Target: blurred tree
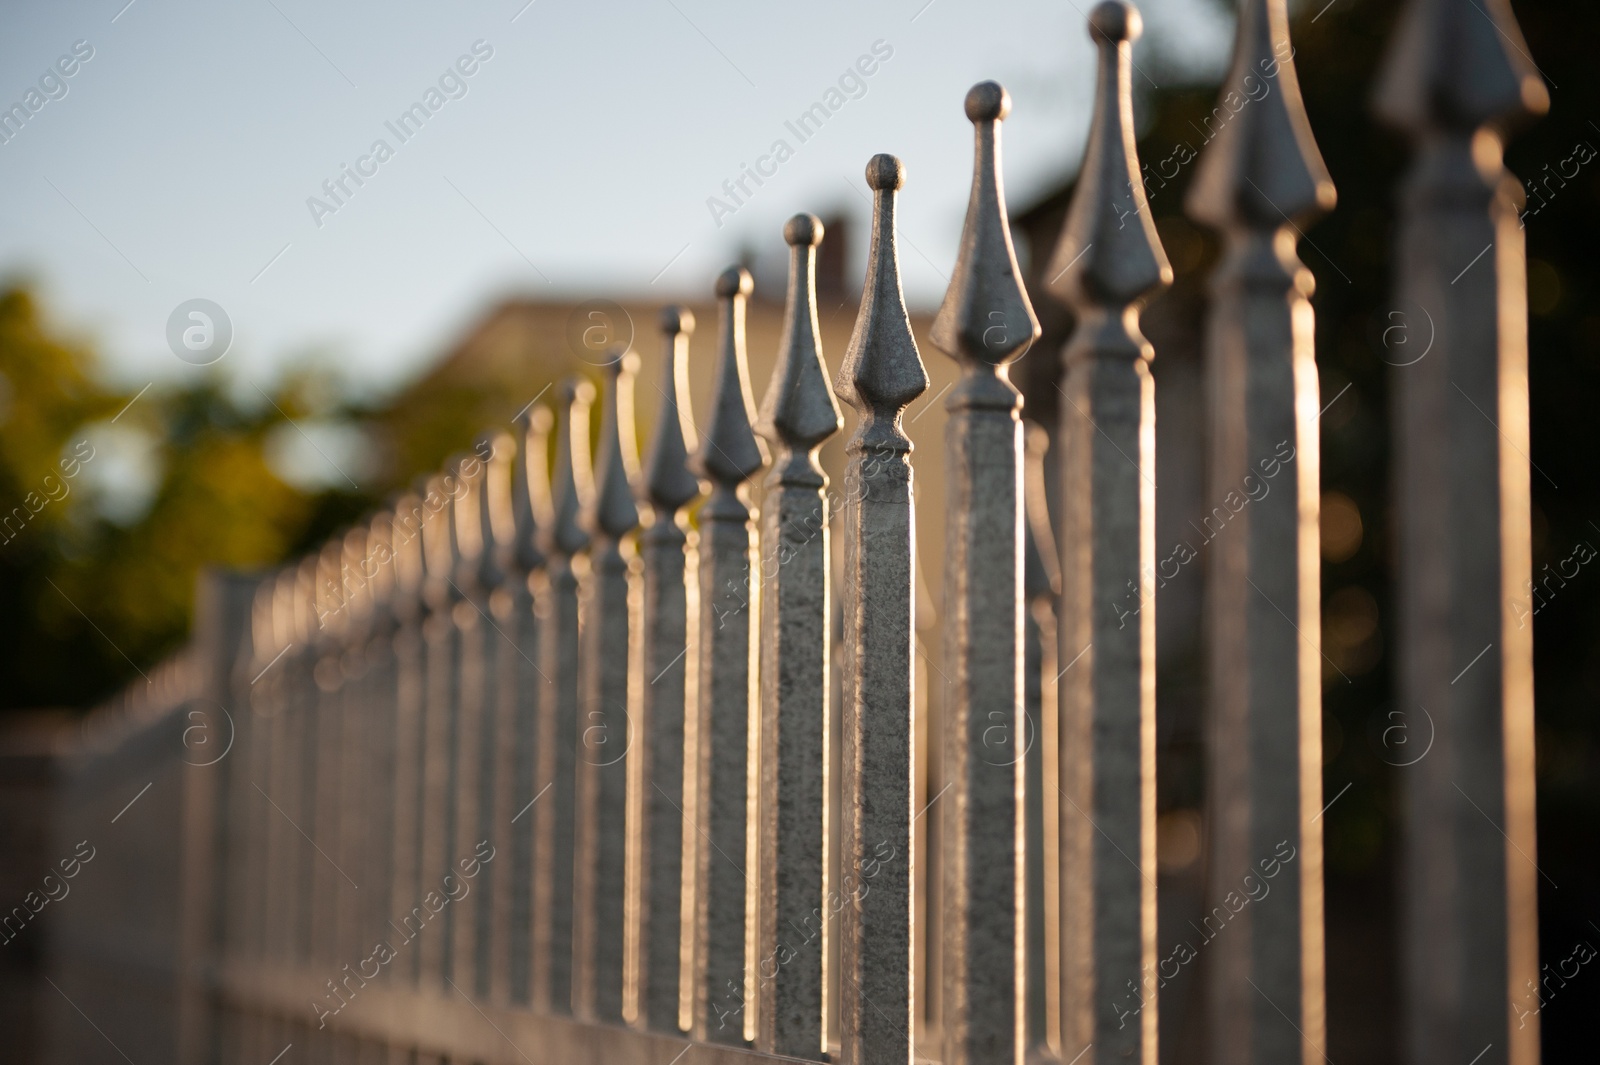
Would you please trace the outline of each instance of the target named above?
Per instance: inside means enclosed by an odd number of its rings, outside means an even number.
[[[270,432],[300,411],[292,379],[256,411],[231,398],[217,377],[184,387],[155,385],[142,394],[127,394],[101,385],[89,351],[54,335],[27,289],[13,287],[0,295],[0,498],[11,504],[0,517],[0,668],[10,681],[0,693],[0,709],[55,705],[84,706],[115,690],[181,644],[187,633],[198,571],[207,564],[252,569],[279,561],[303,544],[316,542],[368,501],[332,492],[311,496],[286,484],[268,467],[265,444]],[[140,512],[113,520],[102,507],[106,479],[126,476],[116,451],[142,436],[152,441],[154,485]]]

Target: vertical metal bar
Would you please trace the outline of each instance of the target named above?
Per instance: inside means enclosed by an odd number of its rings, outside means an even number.
[[[294,601],[298,577],[298,566],[285,566],[274,579],[273,610],[274,643],[282,650],[277,666],[259,675],[272,684],[267,702],[269,716],[263,742],[262,777],[256,787],[263,794],[255,797],[261,829],[265,838],[266,881],[263,886],[265,920],[258,932],[258,956],[275,967],[289,963],[291,939],[292,857],[285,834],[288,830],[278,812],[268,800],[273,794],[284,794],[285,770],[290,755],[291,725],[297,693],[294,687],[298,639]]]
[[[1052,434],[1037,422],[1025,423],[1024,497],[1024,590],[1027,602],[1024,622],[1026,782],[1025,787],[1026,847],[1027,1055],[1059,1057],[1060,1040],[1059,887],[1059,741],[1057,687],[1058,672],[1056,606],[1060,586],[1058,557],[1049,511],[1044,462]]]
[[[635,849],[630,858],[630,932],[627,988],[633,989],[633,1001],[624,1000],[624,1017],[653,1031],[677,1033],[685,1015],[681,991],[689,986],[681,979],[683,933],[694,925],[682,915],[693,894],[684,889],[684,854],[696,845],[685,790],[685,732],[689,708],[697,705],[698,656],[690,642],[698,616],[697,533],[689,527],[685,508],[701,493],[701,484],[689,468],[689,457],[697,445],[688,391],[688,340],[696,325],[691,311],[669,306],[661,312],[665,369],[654,435],[643,477],[650,510],[640,537],[644,565],[641,644],[638,658],[641,680],[638,727],[640,741],[630,746],[632,840]]]
[[[631,534],[640,521],[634,491],[639,479],[632,389],[639,358],[629,350],[612,350],[607,364],[594,492],[583,518],[591,537],[589,583],[581,645],[583,716],[579,728],[576,773],[574,1011],[588,1021],[619,1022],[623,1019],[628,751],[637,739],[638,676],[633,657],[637,652],[641,563]]]
[[[338,921],[344,891],[350,890],[337,867],[341,856],[341,821],[348,816],[342,793],[344,762],[345,686],[343,680],[343,631],[349,621],[342,603],[339,578],[343,560],[341,542],[330,539],[316,554],[316,585],[313,595],[316,659],[313,676],[315,684],[312,730],[316,761],[309,795],[310,809],[303,825],[310,842],[310,927],[309,956],[317,967],[330,973],[337,984],[342,932]]]
[[[1155,852],[1154,389],[1148,366],[1154,351],[1137,327],[1138,314],[1148,296],[1170,282],[1171,272],[1148,210],[1135,149],[1130,79],[1131,45],[1143,26],[1136,10],[1124,2],[1105,2],[1095,6],[1088,23],[1099,53],[1095,108],[1083,167],[1050,272],[1052,292],[1073,308],[1078,324],[1066,347],[1061,434],[1063,476],[1061,660],[1073,664],[1060,680],[1062,1055],[1086,1065],[1107,1062],[1153,1065],[1157,1061]]]
[[[712,485],[701,511],[699,697],[694,735],[698,853],[692,873],[697,908],[694,944],[694,1034],[711,1042],[740,1045],[749,1037],[753,1011],[747,975],[747,944],[753,912],[751,843],[752,743],[758,731],[759,588],[756,577],[757,534],[747,481],[766,464],[766,450],[752,428],[755,418],[745,347],[745,308],[753,283],[748,271],[733,266],[718,276],[714,292],[722,306],[719,351],[711,416],[695,461],[697,472]]]
[[[497,646],[488,609],[493,575],[484,571],[485,559],[493,553],[485,541],[482,514],[486,467],[484,459],[488,446],[460,458],[455,466],[460,488],[454,500],[453,542],[456,561],[452,585],[460,597],[452,612],[459,638],[460,658],[457,677],[456,754],[452,790],[455,813],[451,847],[445,858],[447,894],[453,899],[449,906],[450,956],[447,991],[469,996],[478,993],[478,925],[485,895],[476,877],[482,866],[474,851],[481,838],[481,821],[486,808],[481,791],[492,770],[492,763],[486,763],[486,744],[493,744],[491,680]]]
[[[1395,479],[1399,540],[1400,714],[1420,750],[1431,734],[1430,752],[1403,770],[1403,986],[1407,1000],[1404,1054],[1422,1065],[1458,1060],[1529,1065],[1539,1060],[1538,990],[1531,629],[1518,614],[1531,583],[1530,501],[1525,254],[1518,214],[1523,192],[1501,161],[1506,128],[1548,107],[1548,93],[1533,66],[1507,3],[1435,0],[1406,5],[1380,88],[1379,111],[1415,141],[1415,159],[1402,191],[1396,298],[1390,318],[1409,334],[1406,352],[1426,353],[1395,371]]]
[[[549,679],[548,700],[541,700],[536,779],[550,790],[533,808],[538,819],[535,833],[534,1002],[537,1009],[568,1015],[573,1009],[574,778],[579,730],[579,592],[589,573],[588,560],[580,554],[590,541],[578,520],[593,493],[589,448],[589,409],[594,397],[594,387],[579,377],[560,385],[561,415],[550,522],[542,530],[548,582],[542,623],[542,670]]]
[[[841,1060],[845,1065],[912,1061],[915,1024],[911,854],[914,720],[913,681],[915,523],[909,439],[900,425],[904,407],[927,390],[927,375],[911,331],[900,285],[895,226],[896,192],[904,184],[905,168],[896,157],[879,153],[866,166],[866,182],[873,191],[873,216],[867,275],[859,314],[834,388],[860,414],[859,424],[847,447],[845,543],[842,811],[842,878],[827,902],[841,904],[840,1016]]]
[[[392,645],[395,663],[394,706],[395,765],[393,789],[393,810],[391,904],[385,922],[397,937],[393,944],[400,956],[392,965],[399,984],[414,987],[420,975],[419,952],[414,940],[421,930],[420,916],[413,908],[420,905],[422,790],[421,784],[424,743],[425,675],[423,628],[425,617],[423,590],[425,580],[422,529],[426,512],[419,494],[407,493],[396,503],[390,539],[394,557],[394,582],[391,601],[397,625]]]
[[[966,95],[965,112],[975,129],[975,159],[970,199],[957,262],[930,335],[933,343],[957,361],[962,375],[948,398],[944,669],[948,676],[943,764],[950,784],[942,812],[944,1064],[1021,1062],[1026,1048],[1024,902],[1026,822],[1018,800],[1024,795],[1027,745],[1023,671],[1023,458],[1020,392],[1009,382],[1008,367],[1041,332],[1023,286],[1010,234],[1000,166],[999,126],[1010,111],[1010,95],[996,82],[981,82]]]
[[[492,993],[494,1001],[518,1005],[530,1002],[534,839],[535,816],[530,813],[544,784],[536,779],[539,708],[552,691],[539,666],[540,634],[536,589],[543,587],[545,557],[538,546],[540,524],[550,516],[548,445],[553,419],[547,407],[532,407],[517,419],[520,453],[511,475],[511,531],[504,545],[502,566],[508,574],[506,612],[503,628],[513,646],[500,657],[499,699],[502,725],[501,762],[497,769],[497,792],[505,796],[505,804],[497,809],[494,825],[505,841],[493,873],[496,906],[492,986],[503,981],[504,993]]]
[[[294,607],[301,652],[296,657],[296,687],[290,733],[292,741],[286,757],[285,820],[291,823],[290,856],[292,902],[289,935],[292,962],[303,966],[317,958],[313,929],[318,856],[301,835],[314,839],[316,830],[316,797],[320,748],[318,731],[321,700],[315,677],[322,653],[315,604],[318,558],[314,555],[304,558],[298,568]]]
[[[1226,531],[1212,540],[1209,583],[1208,905],[1229,916],[1227,936],[1218,936],[1208,973],[1208,1032],[1213,1060],[1242,1063],[1321,1061],[1325,1047],[1321,816],[1321,701],[1318,387],[1310,297],[1315,281],[1293,251],[1298,229],[1333,206],[1335,194],[1300,100],[1284,0],[1247,0],[1241,6],[1234,57],[1222,97],[1251,101],[1223,125],[1201,158],[1187,204],[1191,216],[1223,232],[1226,251],[1212,278],[1207,341],[1211,493],[1233,516]],[[1272,871],[1274,901],[1235,910],[1235,900],[1258,895]]]
[[[387,924],[395,901],[394,848],[400,743],[395,642],[400,617],[395,603],[398,564],[394,556],[395,513],[390,507],[376,514],[369,523],[361,576],[366,581],[370,611],[365,650],[367,670],[362,687],[363,712],[367,719],[366,802],[369,820],[362,877],[365,898],[363,948],[369,952],[381,941],[396,950],[395,933]],[[387,982],[393,961],[384,965],[378,982]]]
[[[373,785],[367,770],[374,744],[365,689],[368,675],[367,640],[370,629],[372,605],[368,583],[362,578],[363,560],[367,554],[369,533],[366,526],[357,526],[333,543],[338,548],[338,595],[341,623],[337,631],[340,669],[339,731],[340,753],[338,800],[341,807],[337,841],[340,868],[361,888],[355,889],[341,877],[335,882],[337,909],[335,917],[338,967],[348,966],[363,987],[367,981],[360,973],[360,963],[372,950],[370,922],[363,910],[374,894],[374,885],[366,878],[367,857],[372,831],[372,814],[368,807]]]
[[[775,450],[763,505],[761,584],[765,607],[761,619],[760,798],[756,971],[760,1050],[819,1061],[824,1050],[822,992],[827,933],[825,857],[825,782],[828,742],[830,585],[827,479],[818,461],[818,448],[842,426],[822,355],[815,291],[816,249],[825,233],[818,217],[800,213],[786,223],[783,236],[790,247],[789,280],[780,348],[760,414],[759,430]]]
[[[459,691],[460,633],[455,624],[454,608],[461,598],[452,581],[456,568],[453,501],[461,486],[454,471],[447,468],[447,472],[429,477],[423,499],[424,596],[429,610],[423,624],[425,682],[421,758],[419,884],[414,910],[423,924],[417,940],[421,987],[426,992],[448,991],[450,914],[444,879],[449,867],[454,808],[453,781],[457,738],[455,717]]]
[[[512,435],[501,430],[482,433],[474,445],[475,456],[482,465],[476,496],[479,546],[473,580],[481,596],[475,603],[485,628],[482,669],[484,693],[476,778],[467,785],[475,789],[477,817],[458,849],[457,865],[478,899],[473,910],[471,986],[474,997],[504,1003],[508,909],[501,903],[509,884],[502,872],[510,862],[512,784],[518,741],[515,713],[516,660],[522,652],[516,641],[515,588],[517,577],[511,556],[515,539],[511,470],[516,448]]]

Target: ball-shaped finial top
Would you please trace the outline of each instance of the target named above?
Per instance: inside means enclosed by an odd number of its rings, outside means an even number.
[[[670,305],[662,308],[659,319],[662,332],[668,335],[692,335],[695,328],[695,318],[691,310],[681,305]]]
[[[970,121],[974,123],[1002,120],[1006,118],[1011,108],[1011,99],[1008,92],[997,82],[991,80],[978,83],[971,88],[965,98],[965,112]]]
[[[574,376],[563,381],[559,389],[560,394],[565,402],[586,405],[592,403],[595,395],[595,389],[591,382],[580,376]]]
[[[639,356],[629,348],[621,345],[616,345],[609,349],[606,356],[605,371],[608,378],[614,378],[625,372],[630,373],[636,373],[639,365]]]
[[[514,449],[514,441],[510,434],[501,429],[487,429],[475,438],[473,450],[477,458],[483,461],[490,461],[496,458],[508,456]]]
[[[785,241],[792,246],[818,246],[824,238],[824,226],[821,219],[812,214],[803,212],[793,216],[786,222],[783,232]]]
[[[906,169],[903,163],[895,156],[881,152],[870,159],[866,168],[866,178],[868,186],[876,191],[900,189],[904,184]]]
[[[718,276],[715,286],[715,295],[719,298],[726,299],[736,295],[749,296],[753,290],[753,278],[747,269],[736,265],[728,268]]]
[[[549,409],[542,405],[531,405],[516,418],[515,423],[526,432],[539,433],[548,433],[553,423],[553,416]]]
[[[1089,16],[1089,28],[1091,39],[1097,42],[1113,43],[1136,40],[1142,33],[1142,19],[1136,7],[1124,0],[1105,0],[1093,9]]]

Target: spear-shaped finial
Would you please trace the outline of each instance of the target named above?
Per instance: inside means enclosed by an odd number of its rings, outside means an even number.
[[[1142,20],[1136,8],[1120,0],[1108,0],[1096,6],[1089,16],[1089,31],[1099,53],[1094,113],[1085,156],[1064,230],[1049,268],[1048,290],[1081,314],[1088,307],[1120,307],[1137,304],[1172,281],[1172,271],[1151,219],[1136,154],[1131,91],[1131,43],[1142,34]]]
[[[1021,1059],[1024,998],[1017,965],[1024,917],[1015,907],[994,908],[994,898],[1018,898],[1018,796],[1023,794],[1026,720],[1022,674],[1023,625],[1021,536],[1023,529],[1021,395],[1007,378],[1007,365],[1038,336],[1039,326],[1022,285],[1007,222],[999,160],[999,124],[1009,112],[1010,98],[997,82],[982,82],[967,93],[966,114],[975,126],[974,176],[960,250],[947,294],[933,325],[932,340],[959,363],[962,375],[948,402],[945,608],[957,622],[945,628],[944,764],[953,803],[941,820],[944,924],[942,1010],[945,1032],[942,1060],[948,1065]]]
[[[1219,129],[1201,157],[1186,203],[1192,217],[1220,229],[1235,225],[1274,230],[1333,208],[1336,193],[1312,134],[1297,82],[1284,0],[1249,0],[1241,6],[1237,46],[1221,95],[1245,101]]]
[[[478,556],[477,584],[486,591],[496,589],[507,572],[506,562],[515,540],[515,522],[510,474],[515,450],[514,437],[501,428],[483,432],[475,441],[474,453],[482,468],[478,493],[478,523],[482,546]]]
[[[630,350],[617,348],[609,352],[604,371],[607,379],[602,402],[602,422],[597,459],[594,468],[594,492],[582,520],[592,535],[619,538],[639,525],[639,512],[634,493],[639,475],[633,404],[633,382],[639,363],[638,356]]]
[[[471,453],[457,453],[452,455],[448,466],[449,476],[454,479],[451,528],[452,555],[454,560],[454,580],[463,596],[476,593],[480,559],[486,545],[484,531],[481,527],[481,507],[480,496],[484,483],[484,466],[478,456]]]
[[[863,300],[836,382],[836,393],[863,416],[855,440],[873,446],[893,443],[900,450],[910,450],[910,442],[899,428],[900,415],[906,405],[927,390],[928,378],[909,324],[900,281],[895,226],[896,193],[905,182],[905,167],[896,156],[878,153],[867,163],[866,181],[874,193],[870,248]]]
[[[698,441],[689,406],[688,366],[689,338],[695,327],[695,316],[685,307],[667,306],[660,313],[663,353],[661,398],[644,480],[653,518],[639,538],[644,564],[640,661],[651,682],[641,692],[639,710],[642,745],[632,750],[640,795],[637,864],[645,888],[629,916],[630,968],[638,977],[625,986],[624,1015],[636,1016],[651,1030],[676,1034],[680,1028],[680,989],[686,972],[681,954],[684,887],[685,729],[694,727],[698,703],[696,681],[698,662],[690,641],[698,621],[695,540],[683,508],[701,493],[702,485],[689,466]]]
[[[842,423],[822,358],[815,300],[815,249],[824,236],[822,222],[811,214],[797,214],[786,223],[783,236],[790,247],[790,270],[784,322],[777,359],[762,407],[760,431],[776,448],[774,467],[766,481],[761,541],[782,563],[762,573],[759,769],[764,797],[756,828],[756,956],[782,956],[794,915],[813,912],[816,899],[826,895],[823,840],[816,819],[826,800],[821,766],[826,757],[829,678],[827,645],[828,559],[826,477],[817,461],[817,449]],[[775,973],[763,973],[757,989],[757,1047],[769,1053],[815,1058],[823,1041],[824,955],[807,950]]]
[[[895,194],[904,182],[905,169],[896,157],[880,153],[867,164],[866,178],[875,195],[866,287],[835,391],[860,413],[860,425],[847,446],[845,526],[846,556],[841,718],[844,753],[840,788],[845,817],[840,849],[845,870],[863,868],[878,847],[909,852],[913,833],[910,739],[916,732],[912,674],[914,652],[915,511],[910,441],[899,426],[904,407],[927,389],[928,379],[909,325],[899,280],[894,223]],[[869,892],[841,911],[840,981],[850,991],[842,996],[839,1021],[841,1065],[910,1060],[916,1020],[912,980],[913,896],[907,864],[883,864]]]
[[[746,301],[753,288],[752,276],[743,267],[733,266],[724,271],[716,280],[715,293],[722,307],[716,382],[711,414],[696,462],[698,471],[721,487],[736,488],[766,464],[767,458],[764,447],[754,431],[755,412],[748,372],[745,338]]]
[[[561,426],[557,447],[550,525],[543,530],[542,548],[548,554],[573,555],[588,545],[589,537],[579,520],[594,492],[589,447],[589,413],[595,392],[593,385],[581,377],[571,377],[559,386]]]
[[[960,249],[949,287],[929,334],[934,344],[959,361],[969,371],[950,402],[961,403],[964,390],[973,401],[979,388],[990,394],[989,399],[1009,407],[1017,405],[1016,389],[993,385],[1001,368],[1021,354],[1040,335],[1040,327],[1022,282],[1009,227],[1000,160],[1000,125],[1012,107],[1008,92],[993,80],[974,85],[965,98],[965,112],[975,128],[975,158],[972,185]]]
[[[696,1038],[727,1044],[741,1044],[755,1009],[756,987],[746,986],[745,929],[748,897],[744,885],[709,873],[712,852],[731,853],[749,844],[745,799],[750,787],[751,720],[758,703],[755,671],[761,579],[754,563],[757,542],[746,482],[766,463],[765,447],[753,431],[754,414],[745,351],[745,301],[753,286],[748,271],[732,266],[717,278],[716,295],[722,304],[720,346],[711,419],[696,459],[698,469],[713,483],[709,498],[700,511],[699,601],[700,605],[699,676],[704,678],[690,731],[696,765],[684,764],[699,782],[695,794],[707,826],[689,885],[702,885],[688,974],[697,985],[692,1029]],[[723,1004],[732,993],[748,1006],[743,1016],[728,1024],[729,1010]]]
[[[360,633],[351,642],[356,642],[364,638],[364,631],[369,622],[372,603],[372,586],[367,574],[371,532],[369,523],[363,523],[347,530],[343,542],[340,581],[346,605],[351,612],[355,632]]]
[[[318,633],[325,645],[336,645],[350,620],[346,607],[346,593],[342,577],[344,559],[342,537],[333,537],[316,553],[316,582],[313,599]]]
[[[690,458],[698,443],[689,405],[688,369],[688,343],[697,323],[689,308],[673,305],[661,309],[660,321],[666,367],[655,431],[644,476],[647,495],[657,511],[669,517],[700,494],[701,484],[690,467]]]
[[[1511,125],[1549,110],[1549,94],[1531,59],[1507,0],[1430,0],[1413,2],[1406,4],[1378,81],[1376,104],[1379,116],[1399,128],[1417,132],[1438,127],[1466,134],[1486,124]]]
[[[512,510],[514,529],[510,544],[509,567],[525,576],[544,564],[545,557],[540,548],[540,530],[551,523],[553,510],[549,474],[548,445],[554,419],[548,407],[531,405],[515,419],[521,446],[512,477]]]
[[[423,512],[422,531],[424,573],[423,594],[430,609],[447,614],[451,605],[456,601],[453,581],[455,570],[454,494],[459,491],[451,460],[442,471],[426,477],[418,487]]]
[[[312,645],[320,640],[316,599],[317,593],[319,558],[318,554],[308,554],[302,558],[296,570],[295,593],[293,601],[297,636],[295,642],[314,652]]]
[[[1060,472],[1064,506],[1060,539],[1062,592],[1057,632],[1059,662],[1074,664],[1058,681],[1059,733],[1062,1054],[1069,1059],[1085,1054],[1083,1065],[1152,1065],[1156,1061],[1158,1008],[1153,987],[1139,981],[1155,968],[1154,789],[1155,668],[1154,579],[1155,397],[1149,362],[1155,353],[1138,326],[1139,309],[1173,275],[1148,210],[1135,147],[1130,81],[1131,43],[1140,33],[1140,16],[1130,4],[1110,0],[1094,7],[1088,26],[1099,52],[1096,99],[1084,162],[1050,271],[1050,289],[1074,309],[1078,322],[1063,352]],[[1134,1024],[1120,1002],[1131,986],[1139,996]]]
[[[816,448],[842,426],[839,408],[829,385],[822,356],[815,293],[816,248],[824,238],[823,222],[813,214],[801,213],[787,220],[783,235],[790,248],[790,269],[785,314],[777,359],[761,408],[757,431],[774,444],[787,450],[786,462],[771,475],[792,484],[821,484],[821,472],[816,463]]]

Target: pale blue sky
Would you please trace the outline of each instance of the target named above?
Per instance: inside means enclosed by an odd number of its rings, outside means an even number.
[[[970,174],[971,133],[960,104],[972,82],[995,77],[1013,94],[1003,148],[1012,205],[1024,204],[1076,167],[1086,127],[1093,55],[1083,27],[1088,0],[906,0],[877,4],[830,0],[784,5],[676,0],[578,4],[574,0],[320,3],[308,0],[98,0],[94,2],[9,2],[0,18],[0,107],[19,101],[80,40],[94,49],[59,90],[0,149],[0,274],[35,279],[58,322],[96,344],[121,381],[201,373],[166,350],[166,318],[179,303],[202,296],[226,308],[236,330],[227,369],[266,382],[287,364],[319,351],[372,388],[393,384],[428,360],[490,304],[512,292],[590,297],[622,292],[700,296],[741,244],[778,243],[782,220],[798,210],[861,209],[862,167],[874,151],[896,152],[909,167],[900,219],[907,298],[936,303],[955,253]],[[1134,57],[1154,72],[1154,52],[1200,76],[1220,71],[1232,31],[1211,0],[1145,0],[1146,35]],[[878,40],[893,53],[804,144],[784,126],[823,95]],[[408,142],[386,128],[480,40],[494,50]],[[795,153],[719,228],[705,202],[782,137]],[[395,152],[318,227],[306,202],[382,137]]]

